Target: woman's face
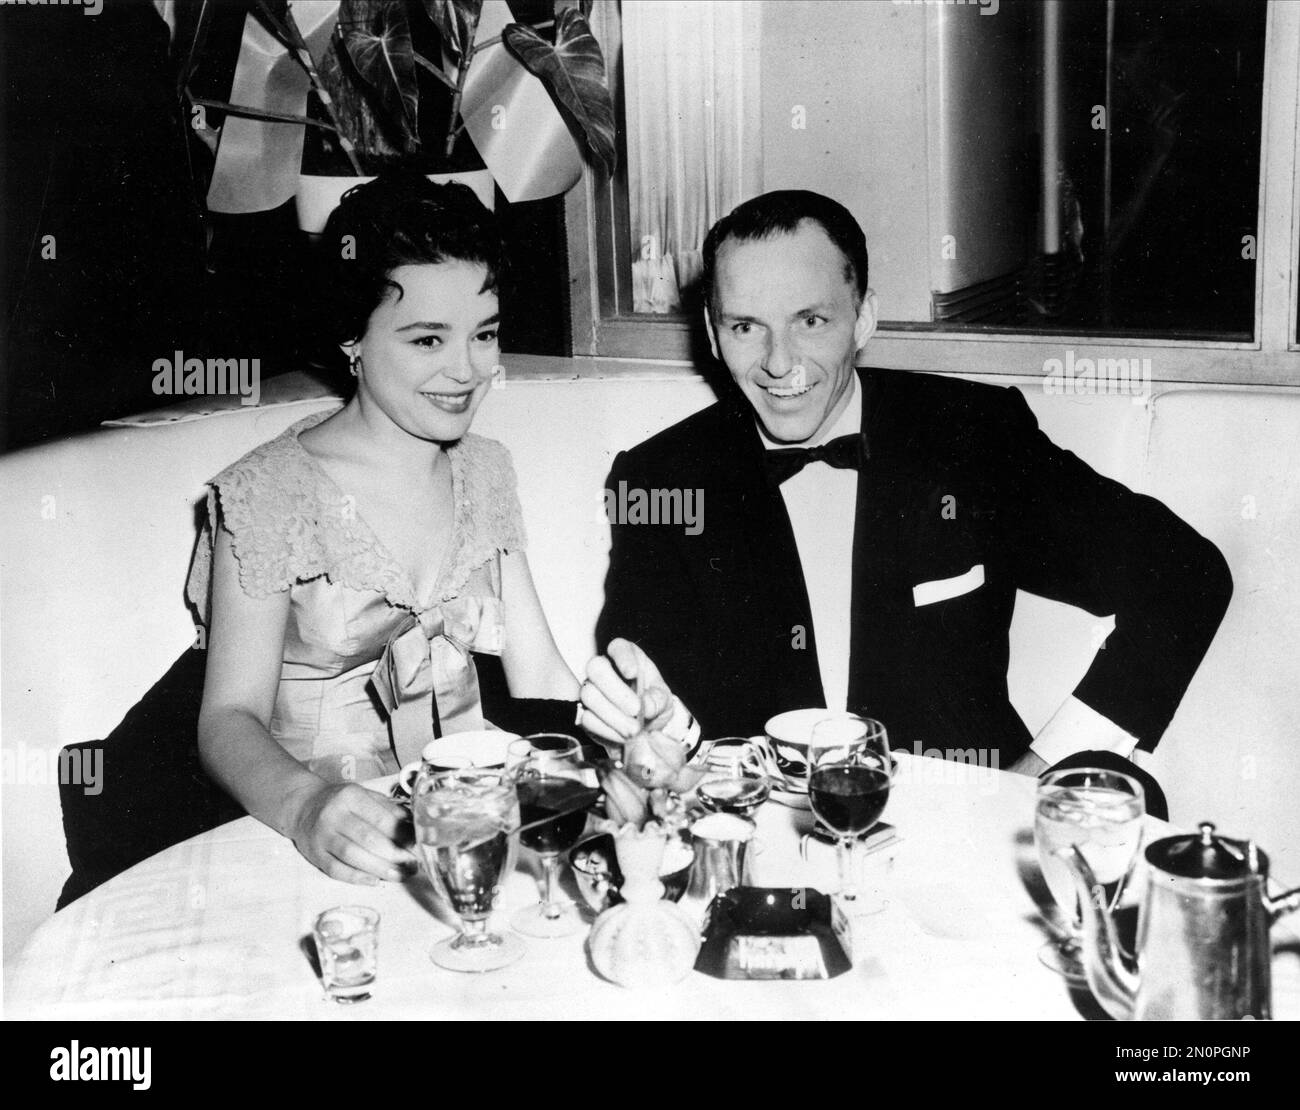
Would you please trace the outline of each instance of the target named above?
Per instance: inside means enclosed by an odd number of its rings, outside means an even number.
[[[402,291],[393,290],[373,312],[357,348],[363,364],[358,376],[358,390],[407,433],[436,442],[456,441],[466,433],[499,362],[497,294],[482,290],[488,272],[481,264],[456,261],[438,264],[400,265],[388,276]]]

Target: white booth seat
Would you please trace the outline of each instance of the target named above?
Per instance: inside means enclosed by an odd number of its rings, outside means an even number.
[[[50,913],[69,871],[51,755],[65,744],[104,737],[195,637],[182,595],[207,477],[300,418],[338,402],[317,398],[147,426],[114,427],[0,457],[0,725],[3,729],[3,903],[5,960],[12,959],[33,928]],[[1164,785],[1175,822],[1214,820],[1230,834],[1256,837],[1282,873],[1300,873],[1300,775],[1300,697],[1289,639],[1300,624],[1300,479],[1300,395],[1178,387],[1140,405],[1125,397],[1049,397],[1036,382],[1006,379],[1023,389],[1045,432],[1102,472],[1162,499],[1223,550],[1235,578],[1235,596],[1224,626],[1150,767]],[[705,382],[679,377],[530,380],[508,377],[486,398],[474,429],[505,442],[513,453],[537,586],[561,651],[577,672],[591,654],[609,550],[601,490],[615,454],[714,400]],[[1088,614],[1022,594],[1012,629],[1011,697],[1032,731],[1041,725],[1081,677],[1107,625]],[[544,366],[547,361],[513,356],[506,364]]]

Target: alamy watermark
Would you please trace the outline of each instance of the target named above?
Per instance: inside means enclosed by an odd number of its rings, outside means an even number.
[[[627,481],[619,481],[617,490],[607,488],[603,490],[599,509],[601,516],[612,524],[628,524],[675,525],[682,526],[686,535],[695,536],[703,531],[704,489],[657,488],[653,489],[629,488]]]
[[[73,1039],[67,1047],[59,1046],[51,1050],[49,1076],[52,1081],[93,1081],[130,1082],[134,1090],[149,1090],[151,1086],[151,1047],[107,1047],[84,1045]]]
[[[80,7],[84,9],[84,14],[91,16],[99,15],[103,9],[103,0],[0,0],[0,5],[7,6],[23,6]]]
[[[47,750],[38,748],[29,748],[21,740],[15,746],[6,746],[0,749],[0,782],[7,784],[48,786],[54,784],[83,786],[85,795],[97,797],[103,790],[103,748]]]
[[[1073,349],[1066,350],[1064,359],[1051,358],[1044,361],[1043,391],[1048,395],[1055,396],[1128,395],[1134,404],[1144,403],[1151,397],[1152,383],[1151,358],[1077,357]]]
[[[897,780],[944,785],[979,785],[982,793],[995,793],[999,785],[1000,754],[997,749],[983,748],[925,748],[920,741],[914,741],[909,752],[914,758],[899,764]],[[894,750],[909,751],[905,746]]]
[[[155,360],[152,367],[154,375],[152,386],[155,395],[187,396],[202,395],[223,395],[240,396],[242,405],[255,406],[260,402],[260,359],[215,359],[186,358],[181,350],[177,350],[171,359],[161,358]]]

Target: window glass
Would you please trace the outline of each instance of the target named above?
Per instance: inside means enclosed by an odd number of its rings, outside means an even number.
[[[799,0],[733,3],[626,0],[620,5],[627,210],[623,313],[663,316],[690,312],[703,236],[712,222],[746,197],[775,188],[816,188],[847,205],[863,225],[871,252],[871,277],[887,327],[1245,340],[1253,334],[1266,6],[1249,0],[1056,0],[981,0],[951,4]]]

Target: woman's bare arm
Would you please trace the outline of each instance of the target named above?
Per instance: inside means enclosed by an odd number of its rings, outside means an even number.
[[[506,617],[506,644],[502,661],[511,695],[518,698],[577,700],[579,684],[557,649],[535,588],[524,552],[514,552],[502,557],[502,594]]]
[[[214,549],[212,594],[206,675],[198,732],[199,751],[206,770],[254,816],[289,838],[312,863],[333,877],[360,882],[402,878],[401,864],[409,865],[414,858],[394,842],[405,814],[396,803],[354,784],[328,784],[287,753],[271,736],[269,726],[278,687],[289,604],[288,591],[265,598],[251,598],[241,587],[229,533],[218,527]]]

